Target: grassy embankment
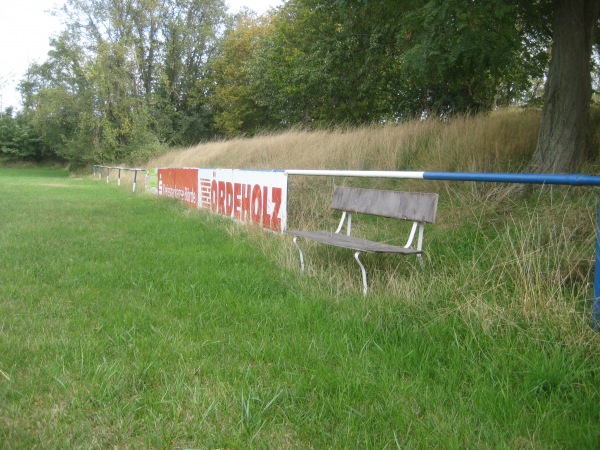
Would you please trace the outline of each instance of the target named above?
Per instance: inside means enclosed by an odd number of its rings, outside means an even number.
[[[333,185],[338,183],[440,192],[438,223],[428,228],[426,270],[421,272],[414,260],[389,257],[365,258],[374,287],[368,299],[361,298],[358,270],[348,252],[310,245],[308,275],[298,276],[297,255],[288,241],[159,199],[136,195],[93,180],[68,178],[61,172],[0,170],[0,248],[0,441],[4,447],[335,448],[549,448],[594,448],[600,443],[599,338],[589,327],[597,191],[565,188],[509,190],[506,186],[424,182],[296,178],[291,181],[291,227],[333,226],[335,219],[327,207]],[[460,120],[449,124],[424,123],[331,133],[298,133],[207,145],[162,157],[147,166],[283,167],[454,170],[519,170],[531,150],[537,126],[536,114],[526,112]],[[397,229],[383,220],[356,221],[357,231],[394,241]]]
[[[538,319],[558,321],[560,326],[585,328],[588,319],[583,312],[590,304],[596,218],[597,192],[590,188],[517,188],[500,184],[302,177],[290,177],[289,228],[335,228],[338,217],[328,209],[333,187],[339,184],[439,192],[440,200],[437,225],[429,227],[426,244],[429,260],[427,277],[422,277],[410,260],[375,257],[368,263],[377,273],[372,278],[375,290],[383,295],[406,296],[418,302],[439,290],[450,292],[456,306],[478,316],[483,323],[508,320],[534,322]],[[205,144],[187,149],[175,150],[146,163],[148,167],[186,167],[293,168],[513,172],[524,171],[535,146],[540,114],[534,110],[506,110],[491,115],[457,119],[448,123],[415,121],[406,124],[325,132],[299,132]],[[329,294],[347,294],[359,289],[360,281],[354,261],[345,252],[316,245],[309,257],[309,272],[324,282],[323,287]],[[394,221],[361,219],[354,224],[358,233],[401,244],[405,236]],[[277,246],[266,251],[286,267],[297,268],[297,256],[292,248]],[[600,144],[600,127],[591,142],[596,153]],[[596,168],[588,164],[586,171],[596,173]],[[271,239],[262,239],[263,245],[270,246]]]

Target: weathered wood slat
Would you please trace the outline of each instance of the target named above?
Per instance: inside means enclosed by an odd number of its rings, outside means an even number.
[[[328,231],[315,231],[309,232],[293,230],[286,230],[285,233],[295,236],[306,238],[322,243],[363,252],[378,253],[403,254],[410,255],[422,254],[422,252],[412,248],[406,248],[350,236],[343,234],[338,234]]]
[[[332,201],[331,207],[338,210],[382,216],[392,218],[430,223],[434,223],[437,209],[438,194],[432,193],[420,193],[376,190],[344,187],[336,187]]]

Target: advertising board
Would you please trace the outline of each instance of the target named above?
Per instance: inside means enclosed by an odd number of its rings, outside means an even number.
[[[243,222],[252,222],[264,228],[276,231],[282,231],[286,228],[287,210],[287,175],[282,171],[219,169],[198,169],[198,183],[200,190],[199,208],[206,208],[218,214],[224,215]]]
[[[158,168],[158,194],[162,196],[178,199],[194,207],[198,207],[198,173],[199,169],[195,168]]]

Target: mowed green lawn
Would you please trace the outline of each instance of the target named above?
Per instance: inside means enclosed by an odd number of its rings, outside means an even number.
[[[331,298],[288,270],[277,267],[243,231],[231,233],[232,222],[193,211],[177,203],[143,195],[135,195],[98,180],[73,178],[59,169],[0,169],[0,448],[598,448],[600,444],[600,373],[597,343],[571,345],[574,339],[549,332],[546,340],[520,326],[488,331],[466,320],[435,297],[422,303],[368,297]]]

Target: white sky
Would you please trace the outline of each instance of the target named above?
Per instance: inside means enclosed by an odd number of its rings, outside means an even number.
[[[20,97],[16,89],[30,64],[45,61],[49,49],[49,38],[61,30],[61,24],[58,18],[51,15],[50,11],[63,4],[62,0],[0,0],[0,111],[9,106],[20,108]],[[224,0],[231,12],[237,12],[241,7],[245,6],[261,14],[273,7],[280,6],[282,0]]]

